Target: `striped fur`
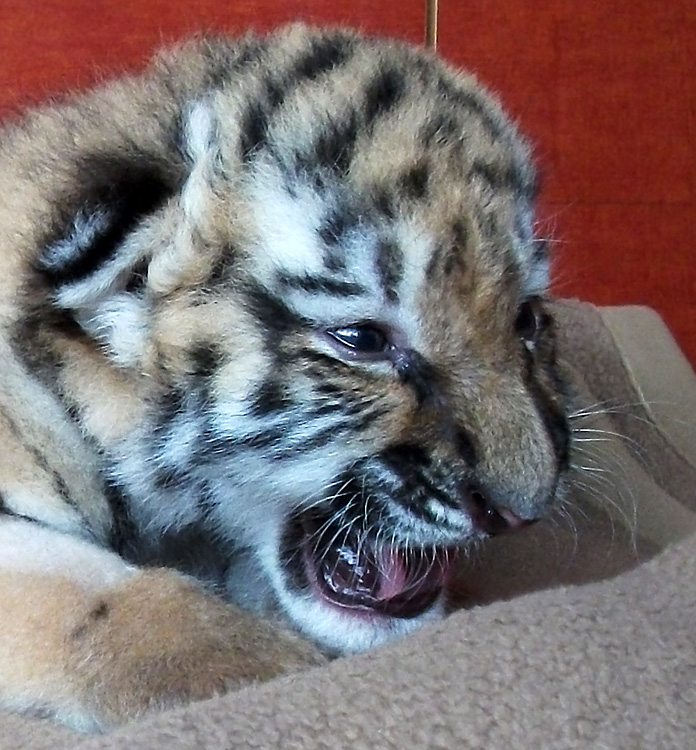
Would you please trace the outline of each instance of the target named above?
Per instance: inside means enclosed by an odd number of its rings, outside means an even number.
[[[519,525],[544,515],[562,493],[568,450],[564,386],[554,360],[553,323],[544,309],[547,269],[545,247],[533,235],[534,175],[527,148],[499,107],[472,77],[454,71],[421,50],[403,44],[293,25],[267,37],[199,40],[160,55],[146,72],[35,112],[5,129],[0,140],[0,250],[4,269],[0,286],[0,495],[7,524],[23,537],[56,533],[56,568],[75,590],[93,590],[104,554],[121,572],[95,588],[117,598],[143,580],[142,564],[179,568],[261,616],[280,613],[293,628],[335,651],[362,650],[441,615],[445,572],[432,592],[422,590],[455,549],[496,530],[495,525]],[[215,646],[206,652],[226,665],[208,686],[192,664],[154,681],[149,695],[131,696],[126,686],[133,665],[124,666],[121,680],[103,678],[105,696],[87,706],[75,673],[59,678],[43,663],[38,689],[25,677],[0,679],[0,696],[9,706],[38,707],[80,727],[104,726],[159,702],[214,692],[235,681],[235,660]],[[267,641],[249,636],[246,615],[238,613],[249,659],[267,675]],[[71,541],[94,546],[93,566],[80,570],[59,563]],[[180,609],[222,606],[181,577]],[[307,646],[278,630],[289,666],[316,659]],[[26,558],[0,555],[0,570],[36,576]],[[77,629],[109,618],[98,602],[89,617]],[[197,685],[173,695],[171,684]]]

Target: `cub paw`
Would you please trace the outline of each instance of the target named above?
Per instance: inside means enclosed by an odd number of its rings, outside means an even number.
[[[138,716],[151,709],[161,709],[216,695],[244,685],[323,663],[325,659],[313,645],[294,634],[276,627],[223,602],[182,576],[167,570],[141,571],[121,586],[96,594],[90,607],[70,635],[69,679],[79,688],[79,700],[98,728],[105,728]]]

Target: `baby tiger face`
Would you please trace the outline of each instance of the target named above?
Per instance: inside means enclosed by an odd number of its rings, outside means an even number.
[[[85,182],[110,182],[73,204],[71,224],[46,244],[39,262],[55,307],[72,316],[98,349],[65,347],[67,357],[103,358],[138,403],[128,424],[109,430],[75,374],[62,387],[80,401],[83,424],[102,447],[104,470],[132,532],[125,546],[136,557],[192,559],[203,546],[234,600],[255,609],[277,606],[303,632],[337,651],[361,649],[412,629],[441,612],[445,585],[458,547],[488,535],[521,528],[545,515],[560,493],[569,447],[564,388],[555,365],[553,322],[543,307],[548,261],[531,228],[534,177],[526,148],[499,108],[475,81],[409,46],[296,27],[265,39],[200,44],[161,59],[153,81],[167,81],[175,100],[144,105],[179,124],[152,136],[145,126],[115,147],[105,168]],[[149,169],[148,193],[136,184],[125,192],[155,197],[138,210],[120,187]],[[94,263],[82,263],[100,242],[114,245]]]

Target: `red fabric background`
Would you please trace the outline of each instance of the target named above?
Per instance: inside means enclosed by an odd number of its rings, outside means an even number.
[[[556,256],[554,275],[556,292],[605,304],[638,303],[651,305],[662,314],[692,362],[696,364],[696,143],[696,4],[691,0],[585,0],[580,4],[559,0],[440,0],[440,49],[445,56],[471,68],[500,94],[534,144],[544,178],[539,232],[554,240]],[[98,75],[141,65],[155,46],[195,30],[239,30],[252,26],[263,28],[298,17],[316,21],[341,22],[422,41],[424,18],[423,0],[376,3],[371,0],[177,0],[0,0],[0,116],[65,87],[88,85]]]
[[[601,304],[641,303],[660,311],[692,363],[696,365],[696,7],[694,0],[585,0],[573,3],[562,0],[541,0],[535,3],[518,0],[441,0],[440,49],[445,55],[477,71],[481,78],[498,90],[532,140],[540,163],[544,185],[539,232],[555,240],[554,291],[565,296],[577,296]]]

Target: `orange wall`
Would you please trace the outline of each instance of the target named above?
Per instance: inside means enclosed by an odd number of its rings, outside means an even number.
[[[661,312],[692,362],[696,363],[696,8],[695,0],[583,0],[582,4],[559,0],[440,0],[440,50],[445,56],[476,71],[482,80],[497,90],[534,143],[544,180],[539,232],[555,240],[555,290],[561,295],[581,297],[602,304],[647,303]],[[419,42],[423,38],[424,0],[231,0],[0,0],[0,116],[47,94],[92,81],[96,73],[140,65],[158,44],[198,29],[238,31],[253,25],[261,29],[294,18],[358,25],[371,31],[395,34]]]
[[[319,23],[350,24],[377,33],[391,33],[419,43],[423,38],[423,3],[419,0],[402,0],[378,4],[371,0],[0,0],[0,116],[19,103],[76,85],[85,85],[95,78],[96,70],[113,71],[142,64],[156,47],[185,35],[203,30],[237,32],[252,28],[264,29],[285,22],[302,19]]]
[[[565,296],[577,296],[602,304],[643,303],[660,311],[692,362],[696,366],[696,2],[692,0],[585,0],[573,3],[562,0],[543,0],[533,3],[522,0],[441,0],[440,50],[448,57],[477,71],[484,81],[494,86],[532,139],[540,163],[544,184],[539,232],[555,239],[555,291]]]

